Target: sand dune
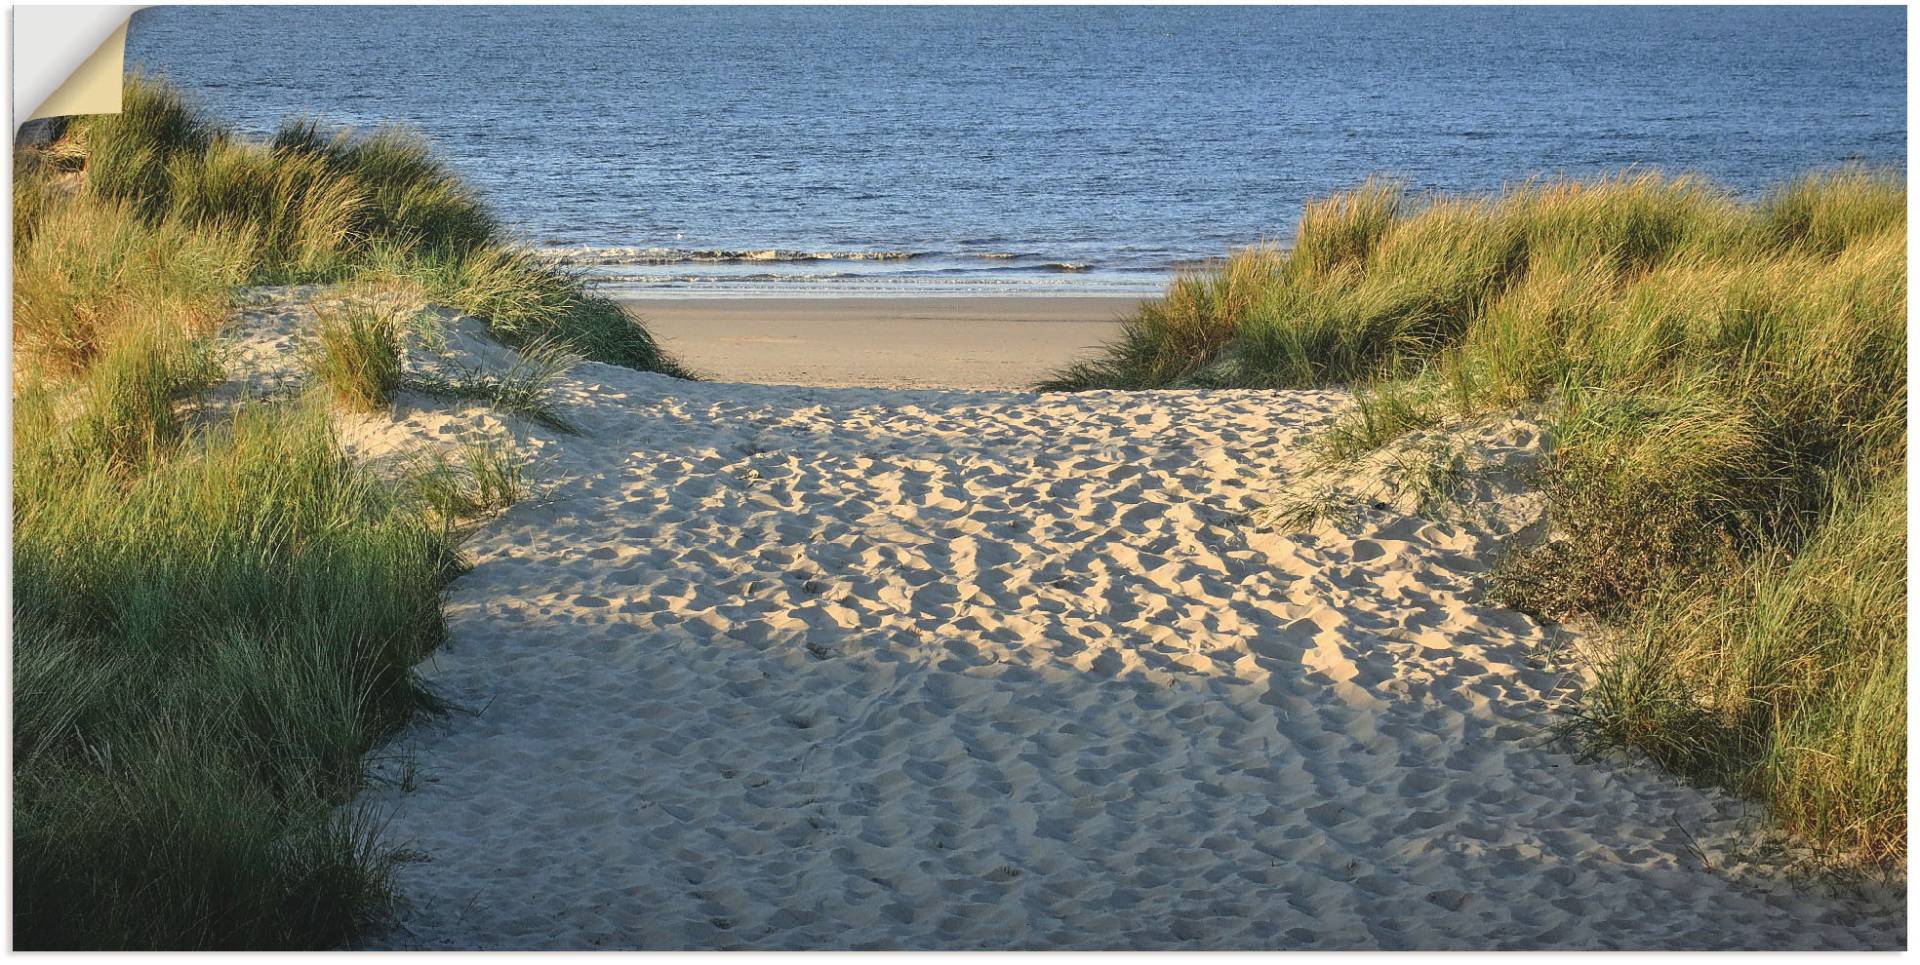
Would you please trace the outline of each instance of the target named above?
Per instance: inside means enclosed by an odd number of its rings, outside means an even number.
[[[468,710],[420,723],[386,751],[390,784],[361,798],[391,816],[387,835],[424,855],[397,875],[409,905],[380,948],[1489,948],[1904,947],[1899,898],[1840,898],[1743,864],[1752,818],[1738,803],[1627,762],[1578,760],[1544,733],[1579,678],[1566,670],[1563,641],[1521,615],[1479,603],[1477,589],[1499,537],[1537,511],[1513,488],[1488,488],[1480,524],[1436,524],[1385,503],[1310,534],[1260,531],[1252,522],[1278,479],[1302,465],[1301,439],[1348,402],[1339,392],[1163,392],[1056,396],[688,383],[581,363],[561,388],[577,437],[422,398],[403,398],[396,418],[355,421],[355,447],[373,457],[475,432],[512,433],[538,460],[549,491],[485,527],[468,546],[477,565],[450,592],[451,642],[422,668],[431,686]],[[1521,423],[1474,440],[1489,461],[1526,457],[1540,444]],[[299,309],[264,307],[251,314],[260,332],[298,327]],[[452,351],[498,356],[468,322]]]

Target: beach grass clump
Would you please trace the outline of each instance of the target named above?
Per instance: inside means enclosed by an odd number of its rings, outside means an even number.
[[[78,191],[82,182],[77,168],[83,159],[75,158],[71,142],[58,142],[54,146],[16,152],[13,189],[12,224],[16,244],[30,240],[43,214],[64,198]]]
[[[340,310],[321,314],[318,340],[309,362],[315,377],[335,401],[355,411],[372,412],[387,409],[401,383],[403,320],[397,310],[368,303],[353,303]]]
[[[323,280],[337,277],[378,244],[457,253],[494,239],[498,228],[458,178],[432,157],[424,142],[398,131],[383,130],[362,138],[347,130],[324,136],[313,123],[292,122],[270,143],[245,142],[207,118],[170,84],[135,74],[127,80],[122,114],[92,116],[73,126],[66,138],[84,155],[87,190],[100,197],[128,203],[150,218],[170,217],[195,225],[249,237],[254,249],[253,268],[259,281]]]
[[[1407,202],[1402,189],[1392,181],[1371,179],[1356,189],[1309,203],[1302,213],[1299,244],[1287,260],[1295,271],[1323,276],[1345,265],[1363,264],[1389,230],[1395,226]]]
[[[567,343],[544,338],[521,346],[513,363],[502,373],[456,367],[449,372],[415,377],[407,382],[409,388],[438,397],[482,402],[499,411],[520,417],[558,431],[572,433],[578,430],[556,407],[553,397],[556,379],[580,360]]]
[[[340,454],[322,413],[250,405],[225,424],[197,430],[130,478],[90,458],[24,461],[16,470],[16,573],[33,578],[18,580],[15,610],[79,637],[114,636],[172,651],[202,623],[270,629],[312,612],[362,645],[381,644],[368,653],[410,657],[421,652],[409,642],[433,638],[440,623],[433,580],[369,581],[353,593],[356,609],[383,610],[382,614],[337,612],[326,588],[393,571],[438,572],[441,549],[373,477]],[[26,425],[54,437],[59,430],[40,419]],[[397,594],[386,608],[374,604],[388,590]]]
[[[1291,253],[1264,246],[1238,253],[1217,271],[1176,279],[1162,299],[1144,306],[1103,354],[1064,371],[1043,389],[1353,385],[1358,404],[1326,433],[1322,448],[1333,460],[1354,460],[1408,433],[1520,408],[1543,421],[1554,443],[1542,471],[1551,535],[1511,554],[1492,587],[1498,599],[1548,618],[1590,617],[1619,648],[1588,700],[1585,734],[1600,743],[1643,750],[1675,769],[1760,796],[1789,827],[1870,862],[1904,861],[1904,755],[1886,751],[1904,735],[1904,656],[1903,577],[1885,566],[1890,548],[1860,535],[1872,524],[1904,529],[1904,505],[1883,494],[1904,477],[1906,418],[1906,199],[1899,176],[1850,167],[1806,177],[1750,202],[1698,178],[1639,173],[1590,181],[1529,182],[1489,198],[1409,198],[1379,181],[1311,207]],[[1841,588],[1870,580],[1885,597]]]
[[[408,477],[417,496],[449,527],[465,520],[495,515],[526,498],[531,492],[526,475],[526,461],[509,445],[495,438],[463,441],[452,454],[434,453],[420,469]]]
[[[244,238],[200,230],[178,220],[144,221],[122,202],[100,202],[67,194],[45,199],[33,215],[31,231],[16,235],[14,278],[14,340],[26,362],[65,376],[83,371],[125,333],[154,330],[204,334],[217,327],[230,307],[232,292],[245,275],[249,249]],[[28,177],[22,182],[39,186],[28,190],[53,193],[43,178]]]
[[[170,447],[149,449],[139,472],[101,462],[63,443],[59,406],[41,397],[15,401],[20,433],[40,441],[15,448],[15,936],[21,948],[221,948],[326,947],[351,938],[384,901],[387,852],[374,844],[365,822],[337,811],[360,781],[360,756],[417,705],[410,667],[444,636],[439,593],[457,558],[427,515],[341,455],[321,414],[294,409],[246,407],[230,423],[193,432]]]
[[[302,118],[285,121],[270,141],[272,155],[292,159],[316,159],[339,177],[363,187],[363,203],[356,207],[352,234],[373,243],[385,243],[454,258],[501,240],[504,231],[469,187],[434,156],[428,143],[420,136],[400,128],[384,127],[363,136],[350,131],[326,131],[316,119]]]
[[[1348,462],[1380,449],[1407,433],[1434,428],[1441,425],[1451,413],[1444,401],[1435,398],[1431,386],[1403,381],[1386,380],[1357,387],[1352,410],[1328,427],[1316,440],[1323,458],[1335,463]]]
[[[1721,580],[1667,584],[1620,627],[1582,714],[1583,725],[1605,744],[1637,748],[1675,772],[1767,800],[1776,815],[1814,840],[1880,865],[1903,863],[1906,810],[1905,730],[1892,724],[1906,713],[1906,486],[1904,473],[1894,473],[1865,491],[1840,494],[1818,527],[1794,552],[1777,546]]]
[[[256,146],[222,138],[203,152],[175,154],[168,166],[169,217],[248,240],[252,249],[256,281],[302,280],[335,277],[352,258],[361,239],[356,222],[365,204],[365,188],[355,179],[335,176],[321,160],[307,155],[265,152]]]
[[[525,332],[522,366],[479,387],[495,405],[552,420],[551,381],[578,344],[598,345],[609,359],[670,365],[628,316],[498,241],[483,209],[414,142],[393,134],[328,139],[325,151],[244,143],[208,120],[168,86],[134,78],[123,115],[76,119],[55,143],[16,155],[15,267],[14,620],[15,946],[22,948],[330,948],[348,942],[384,912],[392,852],[368,816],[345,807],[364,779],[363,754],[426,703],[410,668],[444,636],[440,593],[461,567],[446,509],[413,485],[377,477],[344,455],[323,409],[307,404],[200,406],[199,397],[222,377],[217,332],[247,282],[334,281],[380,287],[395,263],[493,277],[477,292],[508,315],[502,334]],[[353,303],[322,326],[321,381],[351,405],[376,408],[401,385],[399,318]],[[495,512],[527,492],[521,462],[500,448],[475,443],[454,462],[463,517]]]
[[[36,746],[16,740],[14,794],[15,949],[29,950],[86,949],[259,949],[333,947],[353,936],[357,911],[387,903],[387,859],[363,816],[336,815],[331,801],[312,793],[275,794],[259,779],[260,747],[219,747],[212,742],[234,738],[230,728],[193,729],[219,723],[204,713],[167,724],[83,719],[73,731],[88,735]],[[152,700],[155,688],[144,684],[147,668],[124,660],[101,665],[97,647],[84,651],[17,623],[14,664],[16,716],[47,721],[58,703],[85,697],[93,703],[66,709],[96,713],[105,699]],[[178,675],[166,685],[169,710],[188,706],[194,677]],[[276,654],[302,654],[296,641],[273,644]]]
[[[473,513],[488,514],[501,512],[528,497],[532,491],[526,477],[526,460],[510,447],[494,440],[464,442],[459,449],[459,468],[470,483],[471,505]]]
[[[64,443],[69,456],[107,469],[139,473],[164,451],[178,442],[185,430],[186,416],[181,410],[194,395],[220,379],[220,366],[207,340],[161,329],[149,328],[121,340],[88,370],[74,392],[78,404],[68,424],[50,432],[66,431]]]
[[[96,197],[124,202],[151,217],[163,216],[171,203],[170,166],[175,157],[203,155],[216,143],[228,139],[230,134],[168,84],[137,73],[129,75],[123,87],[121,111],[117,114],[86,115],[75,119],[60,139],[84,153],[87,191]]]
[[[538,254],[507,245],[488,245],[456,258],[386,249],[374,254],[375,272],[414,286],[427,297],[484,320],[490,333],[505,344],[521,347],[544,342],[562,343],[587,360],[691,379],[692,373],[661,349],[647,329],[617,301],[592,293],[581,278]]]
[[[390,127],[367,133],[327,130],[311,119],[290,119],[265,143],[246,142],[205,116],[167,82],[137,74],[127,78],[123,113],[88,117],[72,125],[50,153],[82,160],[86,195],[99,202],[124,205],[143,219],[223,239],[248,253],[242,268],[254,283],[339,282],[380,274],[410,280],[430,296],[487,321],[493,334],[510,344],[563,339],[587,359],[681,377],[690,376],[619,303],[591,292],[582,278],[511,241],[472,189],[438,159],[420,136]]]

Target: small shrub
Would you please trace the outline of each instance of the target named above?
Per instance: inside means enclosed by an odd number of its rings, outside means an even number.
[[[1586,698],[1582,734],[1603,745],[1633,748],[1679,773],[1761,798],[1787,827],[1854,860],[1897,866],[1905,860],[1906,766],[1905,700],[1906,511],[1904,474],[1889,478],[1866,493],[1844,493],[1797,554],[1772,550],[1724,580],[1668,585],[1628,619],[1598,666],[1598,680]]]

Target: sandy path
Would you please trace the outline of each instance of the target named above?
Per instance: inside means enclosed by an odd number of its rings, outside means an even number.
[[[584,431],[569,437],[478,409],[404,397],[396,416],[349,423],[353,447],[367,455],[408,451],[473,432],[512,433],[536,458],[552,490],[486,526],[468,546],[477,566],[450,590],[451,642],[422,668],[433,688],[474,711],[422,722],[386,750],[389,775],[361,799],[389,816],[387,838],[428,856],[400,867],[396,883],[410,906],[377,946],[408,948],[1093,948],[1904,947],[1904,910],[1807,893],[1737,863],[1743,809],[1638,765],[1578,761],[1541,737],[1566,681],[1546,666],[1551,637],[1524,617],[1474,602],[1495,534],[1379,510],[1319,536],[1259,532],[1247,523],[1274,475],[1300,463],[1300,440],[1347,400],[1335,392],[1169,392],[1060,396],[697,384],[582,363],[561,386],[567,413]],[[269,305],[247,313],[263,358],[302,324],[300,309]],[[452,348],[482,362],[505,357],[465,322]],[[1536,441],[1518,427],[1486,439],[1488,451],[1528,452]]]
[[[1118,321],[1138,306],[1138,298],[1109,296],[866,296],[844,297],[648,298],[627,301],[671,351],[697,369],[721,380],[833,386],[880,386],[898,388],[980,388],[1021,390],[1118,335]]]

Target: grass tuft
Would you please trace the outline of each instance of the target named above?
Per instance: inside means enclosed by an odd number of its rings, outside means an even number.
[[[357,411],[372,412],[387,409],[400,383],[403,321],[396,310],[365,304],[351,304],[341,311],[321,314],[318,343],[310,362],[316,378],[337,402]]]
[[[327,131],[314,119],[293,119],[283,124],[270,142],[272,156],[294,163],[311,159],[319,162],[337,178],[364,186],[363,202],[355,208],[351,228],[353,236],[444,257],[459,257],[498,240],[502,229],[469,188],[434,157],[424,138],[399,128],[381,128],[363,137],[347,131]]]
[[[1051,378],[1043,389],[1356,385],[1356,405],[1322,439],[1328,458],[1353,461],[1416,430],[1518,407],[1541,413],[1555,444],[1544,467],[1551,537],[1513,553],[1494,584],[1500,599],[1545,617],[1591,616],[1619,649],[1588,699],[1584,733],[1598,744],[1639,748],[1679,771],[1729,785],[1765,800],[1789,827],[1869,862],[1904,862],[1904,637],[1904,588],[1888,533],[1904,532],[1904,506],[1893,499],[1906,459],[1906,194],[1899,175],[1852,168],[1810,175],[1749,204],[1702,179],[1638,172],[1592,181],[1531,181],[1491,198],[1408,198],[1379,181],[1310,206],[1291,253],[1262,247],[1236,253],[1218,272],[1179,278],[1102,353]],[[1338,491],[1307,484],[1276,518],[1314,522],[1341,508]],[[1441,457],[1411,468],[1399,488],[1444,495],[1454,464]]]
[[[558,411],[553,401],[554,381],[581,359],[567,344],[544,339],[520,346],[514,363],[504,373],[496,374],[480,370],[456,367],[449,373],[413,378],[406,385],[417,391],[444,398],[480,401],[496,409],[562,432],[573,433],[578,429]]]
[[[377,251],[372,264],[392,278],[416,285],[427,297],[487,321],[489,332],[506,344],[521,347],[545,342],[566,344],[584,359],[690,379],[691,373],[660,349],[648,330],[614,300],[590,293],[581,279],[548,260],[523,249],[494,245],[476,249],[459,258]]]
[[[248,405],[195,411],[194,398],[219,377],[214,338],[244,283],[341,282],[375,291],[397,279],[435,280],[524,351],[514,372],[457,386],[505,409],[557,426],[551,382],[582,351],[602,361],[679,373],[636,322],[572,277],[509,245],[475,196],[414,137],[392,130],[362,136],[291,123],[270,144],[248,143],[219,127],[164,81],[130,77],[122,114],[76,118],[53,144],[16,154],[14,475],[14,934],[17,948],[329,948],[349,941],[385,912],[392,855],[368,816],[340,810],[364,779],[362,755],[424,703],[410,668],[442,638],[441,587],[462,568],[450,519],[494,512],[525,494],[521,465],[509,451],[476,443],[447,465],[458,499],[375,478],[344,456],[320,407]],[[325,320],[315,356],[316,374],[341,401],[366,410],[384,406],[401,383],[399,319],[358,305]]]
[[[377,736],[404,721],[416,702],[410,667],[444,635],[438,602],[453,554],[436,527],[340,454],[322,415],[297,410],[247,409],[227,425],[194,434],[131,475],[91,459],[46,459],[47,451],[16,450],[15,719],[16,942],[23,948],[221,948],[323,947],[351,937],[385,901],[385,858],[364,827],[334,811],[360,781],[360,758]],[[22,432],[45,430],[45,406],[29,409]]]
[[[531,491],[525,476],[526,462],[510,447],[497,439],[461,442],[453,459],[442,453],[436,453],[409,479],[414,492],[449,528],[464,520],[496,515],[527,497]]]
[[[56,375],[72,375],[85,370],[127,332],[151,330],[204,334],[216,328],[231,305],[231,291],[245,275],[247,240],[201,232],[175,220],[143,222],[124,203],[65,197],[47,202],[29,236],[16,236],[14,290],[15,342],[26,362]]]
[[[267,143],[244,142],[206,117],[180,91],[163,81],[136,74],[127,80],[123,113],[83,118],[51,149],[35,157],[82,158],[88,197],[125,209],[100,216],[121,224],[132,211],[143,222],[222,241],[243,253],[236,267],[255,283],[326,282],[380,276],[411,280],[437,300],[485,319],[495,336],[513,345],[564,340],[587,359],[680,377],[691,377],[618,302],[591,293],[582,278],[510,241],[472,190],[434,156],[422,137],[387,127],[365,134],[323,128],[315,119],[289,119]],[[26,226],[36,231],[44,201],[38,189],[27,191]],[[207,278],[226,277],[194,265],[180,269]]]

